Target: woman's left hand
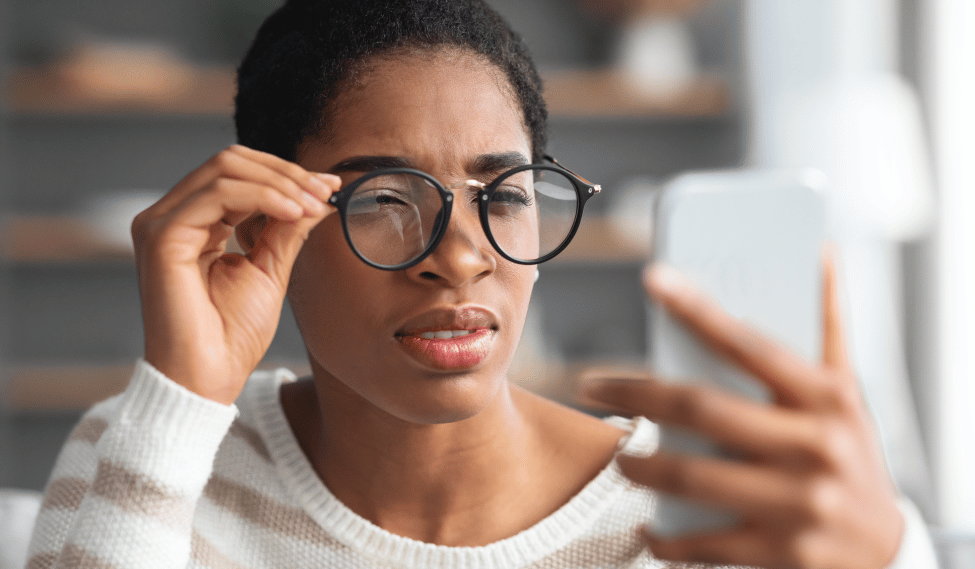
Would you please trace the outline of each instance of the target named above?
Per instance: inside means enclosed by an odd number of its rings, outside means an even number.
[[[646,458],[619,457],[623,472],[634,481],[662,492],[738,513],[740,524],[718,532],[663,539],[646,532],[646,544],[655,556],[667,560],[779,568],[882,569],[891,563],[898,550],[904,523],[857,380],[846,355],[840,321],[833,263],[827,258],[824,273],[824,351],[821,363],[810,363],[724,312],[669,268],[655,267],[647,271],[645,282],[648,293],[715,350],[762,381],[773,393],[774,404],[759,404],[703,386],[642,379],[605,379],[588,384],[585,395],[625,414],[642,415],[656,422],[692,430],[745,457],[741,462],[661,452]]]

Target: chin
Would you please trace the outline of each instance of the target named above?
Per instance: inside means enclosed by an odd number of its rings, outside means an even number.
[[[400,420],[416,424],[434,425],[459,422],[474,417],[483,411],[497,399],[506,385],[504,378],[487,380],[483,378],[465,377],[441,380],[433,388],[413,390],[408,396],[400,398],[379,407]]]

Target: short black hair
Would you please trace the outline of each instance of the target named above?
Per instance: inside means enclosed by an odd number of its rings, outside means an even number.
[[[298,147],[307,137],[329,133],[331,106],[352,74],[371,58],[403,50],[419,51],[444,46],[466,49],[485,58],[502,71],[522,109],[525,126],[531,139],[533,160],[538,162],[545,150],[547,113],[542,93],[542,81],[523,41],[494,10],[482,0],[289,0],[264,21],[238,69],[234,119],[239,143],[292,161],[296,160]]]

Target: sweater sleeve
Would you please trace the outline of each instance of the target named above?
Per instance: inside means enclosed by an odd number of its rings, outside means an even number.
[[[126,392],[89,410],[64,445],[45,493],[45,497],[31,540],[27,569],[90,567],[133,568],[183,568],[189,561],[194,508],[213,469],[214,456],[237,413],[236,407],[222,405],[199,396],[173,382],[143,360],[138,361]]]
[[[904,517],[904,530],[899,550],[894,560],[886,569],[938,569],[938,564],[934,547],[925,523],[917,509],[907,498],[901,498],[898,505]]]

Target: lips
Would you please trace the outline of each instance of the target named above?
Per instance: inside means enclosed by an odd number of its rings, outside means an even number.
[[[422,365],[438,370],[449,371],[459,371],[475,367],[486,358],[494,344],[498,331],[497,319],[490,311],[477,307],[434,309],[409,320],[395,335],[400,347],[413,359]]]

